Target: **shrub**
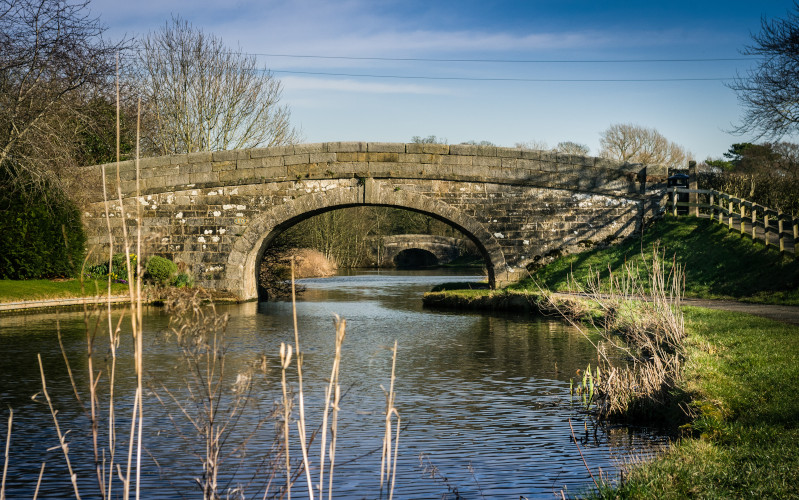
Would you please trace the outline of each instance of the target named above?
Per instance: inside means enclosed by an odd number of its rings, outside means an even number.
[[[190,274],[185,272],[181,272],[173,279],[172,285],[177,288],[181,288],[185,287],[189,288],[193,287],[194,283],[194,279]]]
[[[165,285],[171,283],[178,270],[177,265],[169,259],[155,255],[150,257],[147,262],[146,269],[147,277],[151,280],[160,284]]]
[[[62,194],[54,191],[48,192],[48,196],[37,196],[18,189],[14,190],[8,188],[6,168],[0,168],[0,186],[5,186],[0,193],[0,279],[32,279],[74,276],[80,272],[84,254],[86,238],[81,221],[80,213],[74,204]]]

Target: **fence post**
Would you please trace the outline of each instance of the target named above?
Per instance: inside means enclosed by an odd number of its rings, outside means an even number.
[[[723,224],[723,198],[720,193],[719,198],[719,205],[718,220],[719,224]]]
[[[799,240],[799,219],[793,219],[792,224],[793,222],[793,235],[794,255],[799,258],[799,243],[796,241]]]
[[[689,161],[688,169],[689,173],[689,190],[698,190],[697,167],[696,161]],[[694,206],[689,206],[689,213],[699,217],[698,194],[697,192],[689,193],[688,202]]]
[[[733,212],[734,214],[733,207],[733,203],[730,199],[728,207],[728,230],[732,231],[733,227]]]
[[[768,247],[769,245],[769,218],[768,214],[764,212],[764,234],[765,246]]]
[[[779,249],[781,254],[785,254],[785,248],[784,235],[783,231],[784,229],[783,214],[782,210],[778,210],[778,231]]]
[[[678,213],[677,210],[678,194],[677,190],[678,188],[679,187],[675,186],[673,187],[672,188],[672,206],[673,216],[677,217]]]
[[[714,196],[714,192],[711,190],[709,194],[709,200],[710,210],[709,215],[711,222],[715,222],[714,219],[715,215]]]
[[[745,234],[745,211],[746,207],[744,203],[742,202],[741,201],[740,208],[740,234],[742,238]]]
[[[751,220],[751,224],[752,226],[751,231],[753,243],[756,241],[756,220],[757,206],[754,202],[752,205]]]

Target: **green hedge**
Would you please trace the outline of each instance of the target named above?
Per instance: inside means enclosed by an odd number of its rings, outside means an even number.
[[[79,272],[85,253],[86,238],[81,221],[80,213],[72,202],[56,193],[49,197],[6,188],[0,191],[0,279],[33,279],[75,276]],[[0,173],[0,185],[5,184],[5,179]]]

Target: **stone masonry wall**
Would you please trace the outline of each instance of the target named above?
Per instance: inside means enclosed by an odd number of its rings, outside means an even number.
[[[141,160],[139,184],[142,238],[148,253],[165,255],[188,267],[202,286],[231,290],[248,299],[255,295],[255,268],[264,248],[282,230],[309,216],[330,209],[368,204],[402,207],[430,214],[454,225],[475,243],[487,260],[490,278],[500,283],[519,276],[526,266],[558,251],[567,252],[592,243],[623,237],[638,229],[643,219],[658,211],[665,170],[642,169],[641,165],[619,165],[602,159],[514,149],[461,145],[404,144],[355,142],[310,144],[275,148],[188,154]],[[137,234],[136,163],[123,161],[118,169],[123,202],[108,202],[116,249],[121,249],[121,220],[127,220],[129,235]],[[109,240],[103,198],[97,193],[83,211],[90,245],[106,248]],[[116,165],[85,167],[85,174],[100,180],[103,167],[111,190],[116,193]]]

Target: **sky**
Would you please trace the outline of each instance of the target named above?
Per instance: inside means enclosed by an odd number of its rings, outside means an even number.
[[[784,18],[793,7],[793,0],[704,1],[544,0],[513,1],[251,0],[139,0],[135,2],[92,0],[89,8],[108,28],[108,38],[143,36],[164,26],[174,14],[223,39],[229,46],[257,56],[259,66],[269,69],[283,84],[282,102],[290,107],[293,125],[300,130],[304,142],[351,141],[410,142],[413,137],[434,135],[451,143],[486,140],[503,147],[533,141],[554,147],[563,140],[588,145],[591,155],[599,155],[601,133],[612,124],[629,123],[657,129],[668,139],[686,148],[696,160],[719,157],[734,143],[753,139],[730,133],[744,115],[736,94],[724,84],[756,67],[758,60],[741,52],[760,30],[762,19]]]

